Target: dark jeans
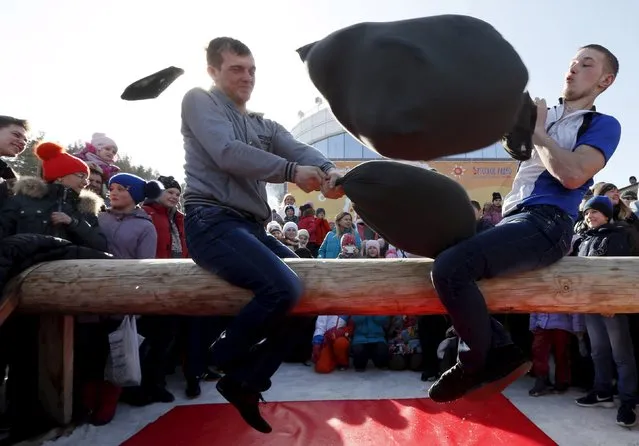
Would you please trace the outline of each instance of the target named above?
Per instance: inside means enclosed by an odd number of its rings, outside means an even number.
[[[451,326],[447,316],[441,315],[429,315],[418,317],[418,332],[423,358],[422,366],[424,371],[429,377],[437,375],[439,370],[439,360],[437,356],[437,351],[440,344],[445,338],[446,331]]]
[[[587,314],[585,317],[587,329],[591,344],[591,354],[594,364],[595,377],[594,390],[601,394],[612,395],[613,363],[616,365],[618,377],[617,384],[620,402],[635,406],[637,395],[637,371],[632,340],[628,326],[628,320],[626,315],[616,315],[612,317],[605,317],[599,314]]]
[[[166,372],[170,360],[171,350],[174,345],[179,319],[177,316],[154,315],[144,315],[137,320],[137,328],[140,335],[144,336],[145,340],[140,347],[140,360],[142,375],[142,381],[141,386],[148,388],[153,387],[166,388]]]
[[[484,368],[489,349],[513,343],[509,335],[500,323],[489,315],[484,298],[476,284],[477,280],[536,269],[553,264],[569,252],[573,230],[573,223],[569,216],[554,206],[539,205],[523,208],[520,212],[507,216],[495,227],[478,234],[446,250],[435,259],[431,275],[434,287],[451,318],[456,331],[463,341],[459,349],[459,360],[467,370],[478,371]]]
[[[271,385],[270,379],[278,369],[287,353],[290,340],[284,319],[302,295],[302,283],[295,273],[280,259],[297,257],[294,253],[274,238],[267,235],[262,224],[249,220],[230,210],[216,206],[206,207],[188,207],[185,228],[188,249],[196,264],[234,285],[253,291],[254,297],[231,322],[225,333],[212,348],[212,362],[227,372],[227,377],[259,392],[266,391]]]
[[[365,369],[369,359],[372,360],[375,367],[380,368],[388,367],[390,357],[388,344],[384,342],[378,342],[374,343],[353,344],[351,348],[353,357],[353,364],[355,369]]]
[[[181,343],[184,353],[183,372],[186,379],[196,379],[202,377],[207,370],[209,363],[209,348],[214,341],[224,330],[230,318],[223,316],[186,316],[181,318],[181,334],[183,338]]]

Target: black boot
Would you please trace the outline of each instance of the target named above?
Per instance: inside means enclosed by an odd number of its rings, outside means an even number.
[[[474,400],[483,399],[500,392],[518,378],[526,373],[532,365],[525,357],[522,351],[513,344],[502,347],[494,348],[489,351],[485,367],[483,371],[472,372],[465,370],[461,363],[457,363],[443,374],[429,389],[429,396],[433,401],[442,403],[456,400],[463,397]]]
[[[185,393],[188,398],[193,399],[199,397],[201,394],[201,390],[199,382],[199,378],[189,378],[185,381],[187,382]]]
[[[260,392],[254,391],[245,386],[231,380],[226,376],[218,381],[216,388],[224,398],[236,408],[246,423],[256,430],[263,433],[270,433],[272,430],[271,426],[261,416],[258,405],[260,400],[264,401]]]

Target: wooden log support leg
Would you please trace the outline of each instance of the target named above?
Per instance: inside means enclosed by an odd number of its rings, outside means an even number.
[[[74,320],[73,316],[59,315],[41,315],[39,333],[39,376],[38,380],[39,396],[42,406],[51,419],[61,425],[69,424],[72,418],[73,362]]]

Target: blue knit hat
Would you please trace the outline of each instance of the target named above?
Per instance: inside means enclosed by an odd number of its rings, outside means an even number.
[[[583,209],[584,213],[589,209],[593,209],[598,211],[605,215],[609,220],[613,218],[613,205],[611,200],[605,195],[595,196],[587,201]]]
[[[164,188],[160,182],[154,180],[152,181],[147,181],[135,175],[126,173],[119,173],[110,178],[108,183],[109,187],[114,183],[125,187],[136,204],[142,203],[145,199],[149,199],[153,200],[159,198]]]

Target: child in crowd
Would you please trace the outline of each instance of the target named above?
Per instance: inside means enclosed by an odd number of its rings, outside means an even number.
[[[163,191],[163,186],[157,181],[147,181],[132,174],[122,173],[114,176],[108,181],[111,206],[106,212],[101,213],[99,217],[99,226],[107,238],[110,252],[118,258],[125,259],[148,259],[155,258],[157,246],[157,234],[151,218],[139,205],[146,199],[157,199]]]
[[[292,222],[296,224],[298,223],[299,219],[299,218],[296,214],[296,209],[294,206],[290,205],[285,207],[284,213],[284,217],[283,219],[285,223],[288,222]]]
[[[422,367],[422,354],[417,325],[417,316],[396,316],[392,318],[389,331],[389,351],[390,355],[389,366],[390,370],[404,370],[408,368],[413,371],[420,371]]]
[[[303,258],[314,258],[313,254],[307,247],[308,242],[309,238],[309,234],[307,230],[301,228],[298,232],[297,236],[299,243],[298,248],[294,251],[298,257]]]
[[[283,236],[282,227],[279,223],[275,221],[272,221],[267,224],[266,231],[267,233],[275,238],[280,241],[283,241]]]
[[[312,341],[313,347],[313,352],[312,361],[315,365],[315,371],[318,373],[331,373],[336,367],[340,370],[347,370],[349,363],[350,340],[352,339],[353,327],[349,320],[349,316],[321,315],[317,317],[316,326]]]
[[[581,339],[585,331],[585,325],[584,316],[579,314],[565,314],[531,313],[530,318],[530,329],[533,334],[532,354],[533,364],[533,373],[536,378],[534,386],[529,392],[530,396],[542,396],[552,391],[565,392],[570,384],[570,345],[573,332]],[[552,349],[554,354],[555,364],[555,378],[554,387],[549,378],[549,357]]]
[[[375,259],[380,258],[380,244],[378,240],[367,240],[365,243],[365,257],[368,258]]]
[[[577,405],[584,407],[614,407],[613,391],[613,362],[616,366],[618,378],[617,385],[620,403],[617,413],[616,423],[624,427],[631,427],[637,424],[635,409],[637,396],[637,370],[627,316],[623,314],[585,314],[586,326],[591,346],[591,356],[594,364],[595,378],[593,390],[585,396],[576,400]],[[584,209],[585,221],[588,229],[577,243],[579,256],[629,256],[633,250],[630,225],[624,222],[612,222],[614,209],[612,201],[604,195],[595,196],[586,202]]]
[[[297,238],[298,232],[298,228],[296,223],[290,221],[285,223],[283,227],[283,231],[284,239],[282,240],[283,244],[293,251],[297,250],[299,247],[299,241]]]
[[[388,368],[390,354],[386,338],[386,334],[389,327],[390,317],[386,316],[352,316],[354,327],[352,346],[353,363],[356,371],[361,372],[365,371],[369,359],[372,360],[375,367],[382,369]]]
[[[94,133],[90,143],[86,143],[85,148],[77,154],[77,157],[89,163],[94,163],[102,170],[104,181],[107,181],[121,170],[114,163],[117,159],[118,148],[114,140],[101,133]]]
[[[149,259],[156,258],[157,248],[157,232],[150,216],[139,205],[146,200],[157,200],[165,189],[159,181],[147,181],[132,174],[123,173],[112,176],[108,183],[112,207],[100,215],[100,225],[107,238],[110,250],[118,259]],[[126,388],[122,395],[123,400],[134,406],[143,406],[156,402],[173,402],[174,396],[166,390],[165,373],[165,355],[174,333],[166,327],[159,327],[155,318],[144,316],[138,320],[138,331],[146,338],[140,349],[140,360],[142,371],[142,382],[140,386]]]
[[[310,235],[308,247],[312,252],[314,257],[318,257],[319,249],[327,234],[334,229],[329,223],[326,219],[326,211],[322,208],[318,208],[315,215],[316,217],[314,221],[315,225],[314,232],[309,232]]]
[[[309,233],[306,229],[299,229],[298,232],[297,236],[299,243],[299,248],[307,248],[309,239],[310,238]]]
[[[299,230],[304,229],[309,233],[309,238],[313,238],[316,228],[316,220],[315,211],[310,203],[300,206],[300,212],[301,216],[297,224]]]
[[[356,244],[356,239],[354,235],[350,233],[345,233],[342,237],[340,241],[340,252],[337,258],[340,259],[355,258],[359,257],[359,251]]]
[[[471,203],[474,209],[477,223],[476,224],[476,233],[480,233],[495,226],[490,221],[490,219],[484,219],[484,214],[482,209],[478,201],[472,200]]]
[[[291,220],[286,220],[286,211],[289,206],[293,208],[293,216],[298,216],[299,212],[298,208],[295,206],[296,200],[292,194],[288,193],[283,197],[283,199],[279,209],[279,214],[285,222]]]

